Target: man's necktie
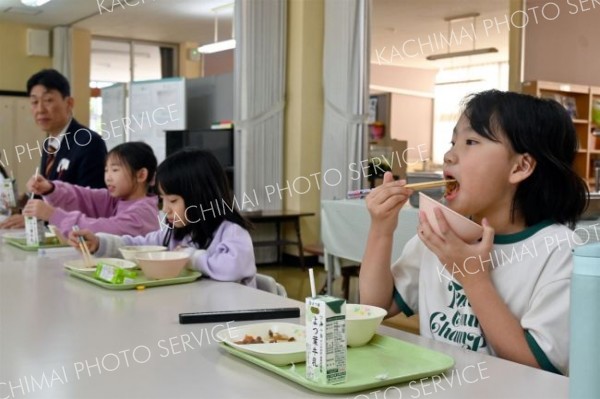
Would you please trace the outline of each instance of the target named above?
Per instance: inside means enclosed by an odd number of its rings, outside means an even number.
[[[46,164],[45,169],[45,173],[44,177],[48,179],[53,166],[55,160],[56,152],[57,151],[55,147],[51,145],[48,145],[47,156]]]

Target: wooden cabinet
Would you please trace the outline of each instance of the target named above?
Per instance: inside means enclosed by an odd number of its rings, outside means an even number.
[[[579,149],[576,155],[574,166],[577,172],[587,183],[591,191],[600,189],[594,186],[594,163],[600,160],[600,138],[593,135],[595,129],[599,130],[598,121],[594,122],[592,111],[594,101],[600,101],[600,87],[543,81],[529,81],[523,83],[522,88],[523,93],[545,98],[552,98],[561,103],[571,113],[579,144]]]

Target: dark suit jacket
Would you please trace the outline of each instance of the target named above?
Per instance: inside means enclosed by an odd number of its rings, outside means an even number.
[[[81,125],[73,118],[63,137],[51,170],[48,177],[45,174],[45,169],[48,152],[47,148],[42,153],[40,172],[43,176],[50,180],[58,180],[85,187],[98,188],[105,188],[104,175],[105,160],[107,152],[105,143],[99,134]],[[46,139],[43,146],[47,146],[48,142]]]

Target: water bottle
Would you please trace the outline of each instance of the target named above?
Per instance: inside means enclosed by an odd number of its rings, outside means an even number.
[[[600,333],[600,243],[595,243],[575,248],[574,254],[574,266],[571,283],[570,340],[570,372],[569,395],[570,399],[583,398],[600,398],[600,347],[598,340]]]

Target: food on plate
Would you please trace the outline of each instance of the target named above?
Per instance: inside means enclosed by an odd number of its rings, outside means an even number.
[[[287,342],[294,342],[297,340],[293,337],[290,337],[286,335],[275,332],[275,334],[272,330],[268,330],[268,338],[265,342],[261,336],[257,336],[255,337],[251,335],[245,335],[243,339],[239,341],[234,341],[234,343],[239,345],[254,344],[270,343]]]
[[[288,337],[288,336],[284,334],[274,333],[270,330],[268,331],[269,337],[269,343],[276,343],[280,341],[292,342],[296,341],[294,337]]]
[[[245,335],[243,340],[239,341],[234,341],[234,343],[239,345],[252,344],[257,344],[264,343],[264,342],[260,336],[255,337],[251,335]]]

